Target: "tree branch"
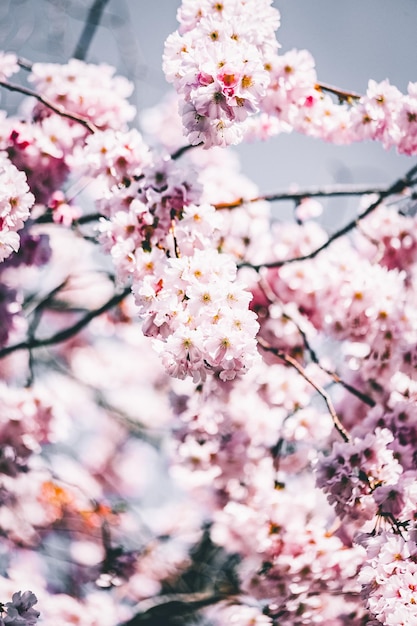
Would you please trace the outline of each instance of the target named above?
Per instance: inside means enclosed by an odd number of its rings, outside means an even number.
[[[349,442],[351,438],[349,434],[340,421],[337,415],[329,394],[310,377],[296,359],[275,348],[259,337],[257,339],[258,343],[262,349],[273,354],[290,366],[297,370],[302,377],[315,389],[324,400],[331,416],[335,427],[345,442]]]
[[[150,626],[156,626],[163,623],[166,626],[172,626],[178,623],[177,619],[184,619],[192,613],[230,597],[225,594],[210,592],[178,593],[161,596],[140,602],[135,608],[138,612],[129,620],[120,626],[138,626],[146,622]]]
[[[28,88],[14,83],[0,80],[0,85],[6,89],[13,92],[17,92],[36,99],[49,109],[61,116],[69,119],[82,125],[91,133],[97,132],[97,127],[90,121],[74,113],[70,113],[63,107],[55,104],[47,98]]]
[[[94,0],[94,1],[89,11],[83,30],[77,43],[72,57],[83,61],[86,57],[93,38],[99,24],[105,7],[109,0]]]
[[[401,193],[407,188],[417,183],[413,178],[417,173],[417,164],[407,172],[405,176],[394,183],[387,189],[380,191],[376,200],[372,203],[354,219],[328,237],[328,238],[322,245],[305,255],[256,265],[246,262],[241,263],[238,267],[250,267],[258,271],[262,268],[276,268],[281,267],[287,264],[312,259],[316,257],[320,252],[327,248],[336,240],[353,230],[358,224],[362,220],[370,214],[388,197],[392,195]]]
[[[322,365],[318,356],[310,344],[304,331],[295,321],[292,317],[284,313],[284,317],[293,323],[296,327],[302,338],[305,348],[309,354],[312,361],[314,363],[336,383],[342,386],[350,393],[369,406],[373,407],[377,404],[370,396],[362,392],[348,383],[347,383],[335,372]]]
[[[49,346],[64,342],[78,333],[94,319],[115,306],[121,302],[131,291],[130,287],[126,287],[121,293],[113,295],[110,299],[101,306],[95,309],[88,311],[84,316],[71,326],[64,329],[48,337],[38,339],[34,337],[10,346],[7,346],[0,350],[0,358],[3,358],[14,352],[22,350],[32,350],[36,348]]]
[[[260,201],[266,201],[270,202],[291,200],[296,201],[300,201],[306,198],[323,197],[335,197],[358,196],[369,194],[381,193],[386,189],[385,185],[328,185],[329,186],[314,187],[308,188],[304,190],[295,192],[278,192],[274,194],[268,194],[248,199],[240,198],[235,201],[228,203],[221,203],[214,205],[217,210],[234,209],[246,204],[250,204]]]
[[[33,310],[31,311],[32,319],[28,326],[28,342],[32,341],[33,339],[41,319],[44,308],[53,301],[54,296],[58,294],[68,283],[68,278],[67,278],[45,296],[41,301],[37,303]],[[29,375],[25,386],[28,387],[32,386],[34,379],[34,361],[32,349],[29,349]]]
[[[319,91],[326,91],[338,97],[340,102],[346,102],[349,104],[351,104],[353,100],[360,100],[363,96],[355,92],[348,91],[323,83],[317,83],[315,88]]]
[[[196,144],[194,145],[190,144],[183,146],[179,148],[171,154],[171,158],[172,160],[176,160],[182,156],[185,153],[190,150],[200,146],[203,145],[203,142],[198,143],[200,144]]]

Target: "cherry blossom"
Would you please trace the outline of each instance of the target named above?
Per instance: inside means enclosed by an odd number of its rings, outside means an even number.
[[[325,212],[336,194],[360,195],[357,187],[292,189],[265,194],[241,169],[239,158],[228,146],[293,130],[338,145],[371,140],[408,157],[416,154],[417,85],[410,82],[405,94],[388,80],[370,80],[362,95],[320,82],[320,70],[308,49],[282,51],[276,38],[281,16],[270,0],[184,0],[177,9],[178,30],[167,37],[162,61],[165,76],[176,92],[151,110],[139,112],[141,131],[136,126],[131,82],[110,66],[74,58],[63,64],[25,61],[13,53],[0,53],[0,87],[25,95],[19,115],[0,113],[0,530],[0,624],[72,623],[95,626],[132,626],[137,622],[312,626],[413,625],[416,605],[417,435],[416,167],[385,186],[364,188],[349,220],[331,230]],[[295,204],[289,218],[271,204],[284,199]],[[28,84],[7,82],[21,68],[28,71]]]

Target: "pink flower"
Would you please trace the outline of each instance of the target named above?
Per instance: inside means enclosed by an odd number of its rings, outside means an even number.
[[[17,58],[16,54],[12,53],[8,53],[0,51],[0,80],[7,80],[10,76],[19,71],[19,67]]]

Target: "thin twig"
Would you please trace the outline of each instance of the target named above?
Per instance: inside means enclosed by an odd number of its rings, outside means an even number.
[[[345,90],[323,83],[316,84],[316,89],[320,91],[326,91],[335,95],[339,98],[339,101],[344,102],[350,103],[355,100],[360,100],[363,96],[355,92]]]
[[[351,231],[357,227],[358,223],[370,214],[382,203],[385,198],[395,194],[399,194],[409,187],[417,182],[413,178],[417,172],[417,164],[407,172],[405,176],[394,183],[387,189],[379,192],[377,199],[372,203],[354,219],[328,237],[328,239],[320,246],[309,253],[301,256],[284,259],[262,264],[256,265],[246,262],[241,263],[239,267],[250,267],[258,271],[262,268],[277,268],[292,263],[313,259],[321,252],[330,246],[333,242]]]
[[[190,150],[200,146],[203,145],[203,141],[198,144],[192,145],[190,144],[183,146],[179,148],[171,154],[171,158],[172,160],[176,160],[182,156],[185,153]]]
[[[347,383],[335,372],[323,366],[317,354],[308,341],[307,334],[295,320],[292,316],[285,312],[280,301],[279,303],[282,308],[282,317],[293,324],[299,333],[302,339],[305,348],[309,354],[311,361],[314,363],[335,382],[343,386],[346,390],[372,408],[377,403],[368,395],[360,391],[348,383]],[[259,278],[258,285],[271,305],[272,304],[276,303],[277,299],[276,295],[270,287],[267,281]]]
[[[44,308],[53,300],[54,296],[60,292],[68,283],[68,278],[67,278],[47,294],[41,301],[37,303],[33,310],[31,311],[32,319],[28,327],[28,341],[32,341],[41,320]],[[29,348],[29,375],[25,387],[31,387],[34,380],[34,363],[33,350]]]
[[[0,85],[6,89],[13,92],[17,92],[30,97],[33,97],[45,106],[62,117],[67,118],[84,126],[91,134],[98,130],[94,124],[85,118],[74,113],[68,112],[64,107],[55,104],[47,98],[28,88],[14,83],[0,80]]]
[[[86,57],[93,38],[99,24],[105,7],[109,0],[94,0],[94,1],[89,11],[83,30],[77,43],[72,57],[83,61]]]
[[[17,62],[20,68],[24,69],[28,71],[31,71],[33,66],[33,63],[29,60],[23,57],[18,57]]]
[[[313,187],[303,190],[295,192],[279,192],[272,194],[268,194],[248,199],[240,198],[235,201],[228,203],[221,203],[214,205],[217,210],[234,209],[246,204],[254,203],[260,201],[266,201],[270,202],[292,200],[297,202],[307,198],[322,197],[334,197],[361,196],[367,194],[382,193],[387,186],[377,185],[332,185],[317,187]]]
[[[307,338],[305,331],[297,324],[293,318],[285,313],[283,313],[284,317],[293,323],[296,327],[302,338],[305,347],[313,363],[314,363],[336,383],[342,386],[350,393],[372,408],[377,404],[370,396],[362,392],[345,381],[335,372],[327,368],[321,363],[319,358],[315,351],[310,344]]]
[[[123,301],[131,291],[130,287],[126,287],[121,293],[113,295],[110,299],[101,306],[95,309],[88,311],[84,316],[71,326],[64,329],[48,337],[38,339],[34,337],[13,345],[4,348],[0,350],[0,359],[14,352],[22,350],[32,350],[40,347],[44,347],[57,344],[66,341],[78,333],[94,319]]]
[[[290,366],[297,370],[302,377],[315,389],[324,400],[331,416],[335,427],[345,442],[347,442],[351,439],[349,434],[340,421],[337,415],[333,404],[329,394],[308,375],[296,359],[275,348],[258,336],[258,343],[262,349],[273,354]]]

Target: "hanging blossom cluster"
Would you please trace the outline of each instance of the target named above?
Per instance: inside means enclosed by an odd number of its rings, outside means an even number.
[[[392,442],[393,436],[389,431],[378,429],[375,434],[369,432],[363,439],[358,437],[351,442],[334,444],[331,455],[322,459],[317,472],[317,483],[328,495],[329,503],[335,505],[335,509],[340,518],[347,516],[353,519],[359,518],[363,522],[369,519],[373,519],[377,513],[384,515],[393,512],[377,506],[381,493],[387,494],[387,488],[394,492],[393,487],[397,484],[402,468],[387,445]]]
[[[0,262],[3,261],[13,253],[18,251],[20,244],[20,237],[18,232],[23,228],[24,223],[28,218],[35,199],[29,188],[25,174],[17,169],[10,160],[5,152],[0,152]]]
[[[327,495],[330,502],[335,505],[337,511],[341,518],[361,519],[362,523],[378,515],[394,523],[394,530],[398,530],[402,527],[406,528],[415,521],[415,513],[417,506],[417,489],[415,481],[416,462],[415,447],[417,438],[416,421],[416,411],[413,403],[402,400],[383,408],[379,406],[371,410],[361,424],[352,429],[352,441],[334,444],[330,455],[320,459],[317,471],[317,480],[319,485]]]
[[[101,242],[112,257],[120,280],[130,279],[136,303],[144,320],[143,332],[151,336],[167,370],[171,375],[181,378],[192,376],[195,381],[204,380],[208,372],[216,373],[226,381],[247,370],[257,356],[255,336],[258,328],[254,313],[248,310],[251,294],[237,278],[237,268],[233,257],[220,251],[222,218],[210,204],[194,205],[201,195],[200,186],[194,182],[192,172],[184,171],[172,160],[153,161],[137,132],[115,137],[107,130],[101,137],[98,133],[89,139],[83,157],[90,175],[98,176],[106,187],[97,205],[111,219],[101,222]],[[116,180],[125,183],[116,187]]]
[[[206,146],[235,144],[242,140],[245,120],[259,111],[261,99],[265,96],[270,78],[265,66],[265,56],[278,47],[275,37],[275,31],[279,24],[279,14],[269,0],[243,2],[236,0],[221,2],[203,1],[184,2],[177,14],[181,25],[179,32],[172,35],[166,40],[163,66],[168,81],[172,82],[182,97],[181,113],[188,140],[192,145],[204,142]]]
[[[339,99],[336,103],[324,85],[320,84],[312,55],[307,50],[292,50],[284,54],[271,57],[267,66],[270,73],[270,81],[266,95],[261,104],[261,112],[278,119],[281,125],[278,129],[288,131],[292,129],[305,134],[338,144],[347,144],[368,139],[380,141],[387,150],[394,146],[401,153],[411,155],[416,153],[417,121],[417,83],[409,83],[407,93],[403,94],[387,80],[378,83],[370,79],[365,96],[346,94],[330,87],[330,91],[335,92]],[[271,126],[272,131],[278,127]]]
[[[184,2],[178,12],[179,29],[166,40],[163,66],[167,80],[173,84],[181,99],[180,110],[185,134],[191,144],[203,143],[206,148],[216,145],[235,145],[245,138],[267,138],[274,134],[293,130],[328,141],[345,144],[368,139],[381,141],[386,149],[395,146],[400,153],[415,154],[417,150],[417,83],[409,83],[406,95],[386,80],[379,83],[370,79],[366,94],[362,97],[325,86],[319,83],[313,57],[307,50],[293,50],[281,55],[276,53],[279,46],[274,34],[280,23],[279,12],[270,6],[271,1],[251,2],[239,0],[226,0],[219,2],[201,0],[197,2]],[[330,94],[338,96],[337,103]]]

